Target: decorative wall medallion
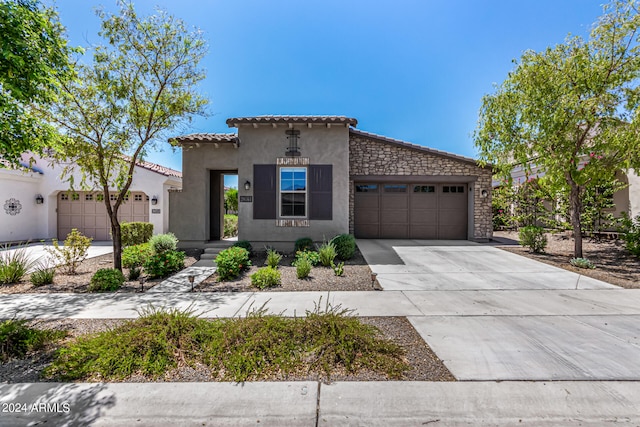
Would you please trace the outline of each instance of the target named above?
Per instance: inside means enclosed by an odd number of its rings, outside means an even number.
[[[22,208],[20,201],[14,198],[11,198],[5,202],[4,207],[6,213],[12,216],[19,214]]]

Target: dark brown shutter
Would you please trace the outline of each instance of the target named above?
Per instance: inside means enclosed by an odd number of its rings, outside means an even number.
[[[310,165],[309,170],[309,220],[332,220],[332,165]]]
[[[276,164],[268,165],[254,165],[253,176],[253,194],[254,198],[253,205],[253,219],[276,219],[277,184],[276,173]]]

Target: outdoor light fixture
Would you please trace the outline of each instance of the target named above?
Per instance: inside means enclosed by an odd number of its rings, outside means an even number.
[[[35,199],[36,200],[36,204],[42,204],[44,203],[44,199],[42,195],[40,194],[38,194]]]
[[[195,291],[194,290],[194,282],[195,276],[193,275],[189,275],[188,278],[188,280],[191,285],[191,292]]]
[[[372,288],[376,289],[375,284],[377,276],[377,273],[372,272],[371,275]]]
[[[298,145],[298,138],[300,134],[300,130],[293,130],[291,129],[284,132],[288,135],[287,138],[289,140],[289,144],[286,152],[286,156],[300,156],[300,153]]]
[[[141,276],[139,278],[139,282],[141,286],[141,292],[144,292],[144,289],[145,277]]]
[[[248,191],[251,189],[251,185],[250,181],[247,180],[244,184],[244,189]]]
[[[489,194],[487,190],[485,189],[484,188],[481,192],[481,197],[485,198],[488,197]]]
[[[154,195],[151,200],[152,205],[157,205],[158,201],[158,196]]]

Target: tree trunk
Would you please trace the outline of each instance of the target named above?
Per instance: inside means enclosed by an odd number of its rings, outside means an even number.
[[[581,220],[580,216],[582,204],[580,196],[580,187],[574,182],[570,182],[571,187],[570,194],[571,218],[571,223],[573,228],[574,238],[574,257],[579,258],[583,258],[581,226]]]
[[[121,232],[120,225],[117,216],[117,212],[114,211],[111,217],[111,231],[113,242],[113,256],[114,268],[118,270],[122,271],[122,255]]]

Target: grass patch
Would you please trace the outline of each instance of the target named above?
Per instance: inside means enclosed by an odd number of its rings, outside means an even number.
[[[27,320],[20,320],[12,319],[0,322],[0,361],[5,362],[12,358],[18,358],[22,357],[29,352],[41,349],[49,343],[59,340],[67,335],[66,331],[44,330],[37,329],[27,326]]]
[[[156,379],[177,366],[203,364],[209,367],[214,378],[225,381],[241,381],[269,379],[299,372],[315,373],[329,378],[336,369],[350,373],[369,370],[397,379],[410,367],[403,360],[404,349],[382,337],[378,329],[360,322],[357,318],[349,316],[349,311],[328,306],[325,310],[316,309],[305,317],[288,318],[266,314],[264,308],[248,313],[245,318],[207,320],[196,317],[192,311],[148,309],[137,319],[105,332],[79,338],[58,351],[54,361],[45,371],[44,376],[59,380],[122,380],[136,373]]]

